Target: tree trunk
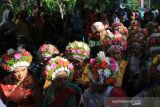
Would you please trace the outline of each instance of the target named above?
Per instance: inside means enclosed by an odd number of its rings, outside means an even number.
[[[61,17],[63,20],[64,13],[63,9],[61,5],[59,5],[60,13],[61,13]]]
[[[62,3],[57,0],[57,4],[58,4],[60,11],[61,17],[63,20],[64,12],[63,7],[63,3]]]

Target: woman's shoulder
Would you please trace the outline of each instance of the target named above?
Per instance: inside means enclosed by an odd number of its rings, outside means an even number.
[[[113,97],[127,97],[125,92],[119,87],[115,86],[112,90],[110,96]]]

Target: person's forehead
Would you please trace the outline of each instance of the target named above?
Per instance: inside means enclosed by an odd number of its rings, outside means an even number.
[[[105,27],[103,25],[99,24],[95,25],[93,25],[94,28],[98,30],[99,29],[103,29]]]
[[[96,32],[100,32],[104,31],[104,29],[97,29]]]
[[[26,70],[26,67],[17,67],[14,71],[16,72],[24,70]]]

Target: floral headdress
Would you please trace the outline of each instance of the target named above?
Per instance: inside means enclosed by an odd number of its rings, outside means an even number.
[[[113,33],[108,31],[108,32],[104,39],[103,40],[104,50],[108,50],[112,45],[119,45],[120,46],[122,51],[125,51],[127,48],[127,41],[125,37],[121,35],[118,31],[117,32],[116,30],[114,35]]]
[[[58,56],[54,58],[51,58],[47,63],[44,69],[44,72],[48,73],[47,74],[47,80],[54,80],[56,76],[56,74],[62,71],[65,71],[70,79],[71,79],[74,71],[73,65],[66,59],[62,57]]]
[[[86,43],[78,41],[73,41],[75,42],[69,43],[69,44],[66,48],[65,54],[66,53],[68,57],[72,56],[74,59],[83,60],[87,58],[89,58],[90,53],[90,49],[88,45]]]
[[[12,72],[10,71],[13,71],[18,67],[24,66],[27,67],[31,64],[32,60],[32,56],[29,52],[24,49],[20,48],[19,47],[17,51],[13,49],[9,49],[4,55],[3,54],[0,60],[0,64],[4,70]]]
[[[119,67],[118,69],[118,65],[115,59],[114,58],[110,58],[105,56],[104,51],[103,53],[102,51],[98,53],[96,58],[91,58],[89,64],[90,73],[90,77],[93,83],[99,85],[107,84],[109,85],[113,85],[116,81],[116,77]]]
[[[122,35],[127,37],[128,35],[128,29],[121,23],[114,23],[112,26],[114,32],[116,30],[122,34]]]
[[[38,53],[38,57],[40,60],[44,60],[45,61],[50,58],[54,55],[58,55],[59,53],[58,49],[53,45],[51,44],[44,44],[39,48]]]
[[[150,70],[149,68],[151,78],[156,78],[160,79],[160,54],[156,55],[153,59],[151,63]]]

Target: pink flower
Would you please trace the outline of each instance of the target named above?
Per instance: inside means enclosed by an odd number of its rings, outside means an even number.
[[[114,58],[110,58],[110,62],[112,63],[116,63],[116,60]]]
[[[76,53],[76,50],[74,49],[72,49],[72,53]]]
[[[68,53],[69,53],[69,49],[66,49],[65,52]]]
[[[80,55],[82,51],[81,50],[81,49],[78,49],[77,51]]]
[[[85,52],[84,55],[88,55],[88,52]]]
[[[58,65],[63,66],[64,61],[62,60],[58,60]]]
[[[53,52],[54,50],[55,49],[51,48],[50,47],[49,52]]]
[[[52,64],[51,67],[52,69],[56,69],[56,64]]]
[[[116,29],[114,33],[116,37],[117,38],[122,37],[120,33],[119,33]]]
[[[111,64],[111,69],[112,71],[116,71],[116,64],[112,63],[114,64]]]
[[[124,28],[124,33],[128,33],[128,32],[127,28]]]
[[[73,65],[72,64],[68,64],[68,68],[71,69],[73,69]]]
[[[89,64],[93,65],[96,61],[96,59],[95,58],[91,58]]]
[[[116,46],[119,42],[119,39],[117,38],[116,37],[113,41],[113,42]]]
[[[43,47],[42,46],[40,50],[43,51],[45,51],[47,49]]]
[[[20,53],[16,53],[15,55],[14,53],[14,57],[17,61],[18,60],[20,59],[22,55]]]
[[[55,51],[55,54],[59,54],[59,52],[57,51]]]

